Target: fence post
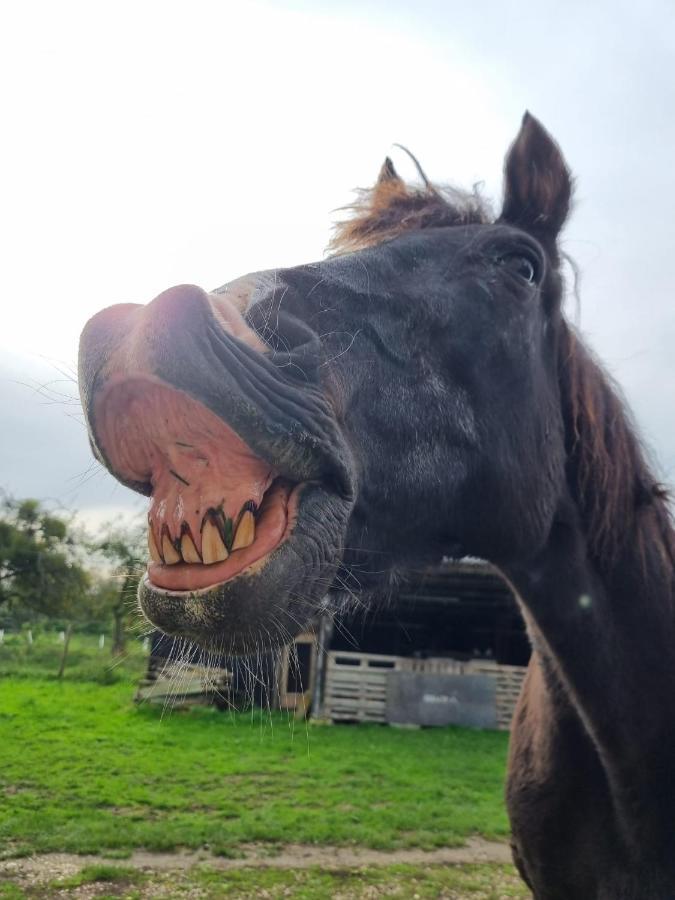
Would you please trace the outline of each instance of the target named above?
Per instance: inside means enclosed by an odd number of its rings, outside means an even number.
[[[72,630],[72,623],[68,623],[65,635],[64,645],[59,670],[56,678],[62,678],[65,668],[66,662]]]

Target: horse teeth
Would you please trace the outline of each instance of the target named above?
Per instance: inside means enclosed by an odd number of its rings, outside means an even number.
[[[206,517],[203,524],[202,531],[202,556],[204,564],[211,564],[223,561],[227,559],[229,554],[221,536],[219,528],[213,523],[209,517]]]
[[[148,547],[150,556],[153,562],[160,564],[163,562],[159,551],[151,524],[149,524],[148,531]]]
[[[183,560],[187,563],[200,564],[202,560],[191,536],[188,532],[184,532],[181,538],[180,547]]]
[[[168,565],[173,565],[182,561],[181,556],[176,549],[167,532],[165,531],[162,536],[162,554],[164,559],[164,563]]]
[[[234,539],[232,546],[232,551],[245,548],[249,546],[254,542],[255,536],[255,520],[252,510],[246,509],[241,516]]]

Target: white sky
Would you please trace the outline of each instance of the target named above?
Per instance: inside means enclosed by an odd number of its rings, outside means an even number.
[[[666,479],[675,480],[675,430],[671,421],[675,395],[672,210],[675,206],[674,123],[675,6],[671,3],[515,3],[396,3],[97,2],[29,2],[6,5],[0,17],[0,122],[0,248],[3,295],[0,337],[0,411],[8,422],[0,447],[0,487],[87,508],[92,519],[127,506],[134,497],[101,476],[81,481],[89,460],[84,432],[66,405],[44,406],[34,392],[15,383],[60,377],[52,362],[75,364],[78,333],[88,316],[114,301],[147,301],[171,284],[188,281],[212,288],[248,271],[310,261],[323,255],[333,210],[349,201],[352,187],[371,183],[393,142],[405,143],[416,153],[432,178],[469,185],[478,180],[498,200],[503,156],[527,107],[553,132],[578,177],[577,207],[566,236],[566,247],[582,266],[582,327],[629,396]],[[404,157],[392,153],[402,174],[413,174]]]

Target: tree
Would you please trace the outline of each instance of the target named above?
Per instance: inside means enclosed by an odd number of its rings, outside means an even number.
[[[90,581],[88,575],[78,558],[78,545],[67,521],[43,509],[39,501],[31,499],[19,501],[5,496],[0,503],[0,602],[10,605],[20,604],[45,615],[72,618],[85,600]]]
[[[79,546],[70,523],[63,518],[44,509],[39,500],[29,499],[18,501],[5,495],[0,503],[0,604],[6,604],[9,608],[22,607],[38,614],[65,619],[67,623],[65,644],[59,672],[60,677],[65,666],[73,620],[86,608],[90,593],[90,577],[78,557]]]
[[[130,611],[134,609],[139,580],[144,572],[147,558],[146,537],[146,528],[142,525],[108,525],[104,536],[92,546],[98,551],[114,566],[114,581],[108,582],[101,586],[102,596],[109,598],[106,604],[113,617],[113,630],[112,655],[118,655],[124,652],[126,647],[126,627]]]

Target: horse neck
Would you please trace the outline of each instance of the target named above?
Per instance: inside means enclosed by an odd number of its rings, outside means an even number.
[[[629,534],[622,550],[609,566],[594,561],[576,509],[568,507],[556,522],[545,548],[526,564],[510,566],[504,570],[521,603],[533,645],[533,666],[540,667],[544,688],[535,708],[529,703],[525,705],[530,721],[519,725],[534,736],[543,726],[549,735],[543,745],[551,747],[547,767],[554,770],[562,761],[556,754],[568,755],[566,766],[574,768],[590,737],[606,775],[618,826],[630,847],[651,846],[656,854],[675,856],[675,833],[671,827],[675,808],[675,781],[672,777],[672,762],[675,751],[675,617],[673,613],[673,565],[671,553],[654,536],[653,522],[644,526],[644,532]],[[579,720],[587,737],[576,747],[566,739],[556,746],[553,736],[571,714]]]
[[[542,661],[549,689],[549,703],[555,714],[555,703],[573,708],[595,746],[605,770],[619,817],[637,840],[644,840],[646,828],[658,842],[675,807],[675,781],[668,776],[675,751],[675,612],[675,538],[664,491],[655,483],[620,397],[597,364],[583,348],[571,341],[565,348],[561,390],[568,455],[566,490],[546,544],[532,559],[504,568],[523,606],[537,658]]]

